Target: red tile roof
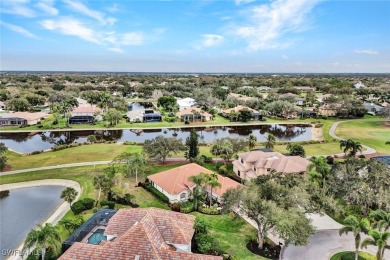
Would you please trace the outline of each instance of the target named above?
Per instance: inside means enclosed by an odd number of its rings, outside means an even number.
[[[191,114],[191,115],[195,113],[193,112],[196,112],[203,116],[208,117],[212,116],[211,114],[207,112],[203,112],[201,108],[198,108],[194,107],[192,108],[188,108],[180,111],[175,114],[180,117],[180,116],[187,115]]]
[[[185,190],[187,190],[192,187],[194,183],[188,180],[190,176],[198,175],[202,173],[211,174],[213,172],[195,163],[191,163],[162,172],[149,176],[148,175],[148,179],[154,182],[160,187],[167,192],[171,194],[179,194]],[[227,177],[217,174],[218,180],[222,187],[218,188],[213,188],[213,193],[214,193],[220,196],[224,193],[230,188],[235,188],[241,184]]]
[[[35,120],[49,116],[47,115],[49,114],[42,112],[37,112],[33,113],[27,112],[16,112],[12,113],[4,114],[0,117],[7,118],[21,118],[25,119],[29,121],[31,120]]]
[[[75,243],[58,259],[138,259],[177,259],[187,259],[191,260],[204,259],[222,259],[222,257],[203,255],[186,252],[178,252],[172,244],[190,245],[194,231],[193,227],[195,217],[181,213],[154,208],[120,209],[109,221],[104,233],[107,236],[115,236],[116,238],[111,241],[97,245],[82,243]]]

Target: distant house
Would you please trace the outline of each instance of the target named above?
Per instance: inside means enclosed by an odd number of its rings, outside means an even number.
[[[202,173],[208,174],[212,174],[213,172],[195,163],[191,163],[152,175],[147,177],[152,186],[161,192],[169,198],[170,203],[188,200],[191,196],[193,190],[196,185],[188,179],[189,177],[201,174]],[[217,187],[212,189],[212,196],[220,201],[222,195],[229,189],[238,187],[241,184],[227,177],[217,174],[218,180],[222,187]],[[206,187],[206,192],[210,193],[210,188]]]
[[[379,112],[383,110],[383,107],[375,104],[373,103],[364,102],[363,105],[367,110],[367,114],[375,115]]]
[[[315,87],[305,86],[294,86],[296,87],[292,87],[303,92],[317,91],[316,90],[316,88]]]
[[[162,117],[160,113],[158,112],[156,112],[152,109],[139,109],[141,110],[128,111],[126,114],[127,117],[129,122],[160,122],[162,121]]]
[[[244,95],[233,93],[229,93],[228,96],[229,97],[237,99],[237,100],[244,101],[244,102],[247,101],[252,100],[257,98],[255,97],[251,97]]]
[[[41,121],[43,119],[49,115],[47,113],[39,112],[34,113],[26,112],[13,112],[15,113],[0,114],[0,126],[21,126],[34,125]]]
[[[95,122],[95,116],[102,111],[102,110],[95,105],[83,104],[80,105],[71,111],[71,116],[69,119],[69,124],[90,124]]]
[[[226,109],[221,110],[220,112],[223,117],[227,117],[228,118],[231,111],[235,111],[235,112],[239,113],[239,111],[243,110],[247,110],[251,112],[252,114],[252,120],[261,120],[262,118],[262,116],[260,112],[256,110],[246,106],[239,105],[237,106],[232,108]]]
[[[323,95],[318,95],[317,97],[317,101],[322,102],[320,103],[325,102],[331,97],[332,97],[332,94],[325,94]]]
[[[355,88],[358,89],[365,87],[365,85],[360,81],[355,84],[354,85]]]
[[[322,116],[336,116],[340,109],[342,108],[342,104],[338,103],[326,103],[322,105],[321,105],[318,110],[318,114]]]
[[[202,111],[200,108],[198,108],[192,107],[194,108],[188,108],[180,111],[176,113],[176,116],[183,122],[190,122],[201,121],[201,122],[213,120],[213,115],[207,112]]]
[[[191,98],[185,98],[181,99],[177,99],[177,103],[179,107],[180,112],[182,110],[188,109],[193,107],[197,104],[195,99]]]
[[[6,110],[5,109],[5,105],[3,101],[0,101],[0,111]]]
[[[233,170],[237,176],[244,180],[249,180],[257,177],[263,175],[269,174],[273,172],[282,173],[302,173],[306,172],[307,166],[311,163],[308,160],[299,156],[286,156],[280,153],[276,152],[250,151],[250,152],[239,154],[237,160],[233,161]]]
[[[298,97],[294,99],[295,103],[295,105],[299,106],[303,106],[305,102],[305,98],[299,97]]]
[[[195,216],[163,209],[151,208],[132,208],[130,209],[119,209],[107,222],[103,215],[101,223],[97,225],[89,220],[85,223],[94,226],[91,231],[87,226],[81,230],[76,230],[77,234],[71,235],[83,236],[75,241],[59,258],[60,260],[97,259],[127,259],[131,260],[158,259],[213,260],[222,260],[222,256],[216,256],[197,254],[191,252],[191,243],[195,230],[194,231]]]

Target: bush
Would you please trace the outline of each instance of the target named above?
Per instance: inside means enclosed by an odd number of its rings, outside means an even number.
[[[219,167],[217,171],[218,173],[223,175],[227,175],[228,171],[228,170],[226,165],[223,165]]]
[[[180,212],[185,213],[190,213],[194,211],[194,209],[193,202],[188,201],[186,202],[181,202],[180,205]]]
[[[198,211],[204,214],[211,215],[219,215],[220,213],[220,212],[217,208],[216,206],[208,207],[202,207],[202,206],[198,208]]]
[[[96,136],[94,135],[90,135],[87,137],[87,141],[93,143],[91,142],[96,142],[97,140]]]
[[[89,198],[85,198],[85,199],[80,200],[72,204],[71,209],[73,212],[73,213],[77,215],[86,210],[92,209],[94,206],[95,202],[93,199]]]
[[[30,153],[30,155],[34,155],[38,154],[43,153],[42,149],[41,151],[34,151]]]
[[[181,203],[176,202],[174,204],[173,202],[170,206],[171,210],[176,212],[180,212],[181,207],[180,204]]]
[[[115,202],[106,200],[104,200],[100,202],[100,205],[101,207],[108,206],[109,209],[114,209],[115,207]]]
[[[162,201],[162,202],[169,203],[169,198],[161,192],[157,190],[157,189],[153,187],[148,183],[143,186],[143,187],[154,195]]]

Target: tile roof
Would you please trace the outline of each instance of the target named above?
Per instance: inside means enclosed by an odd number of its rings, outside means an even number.
[[[79,113],[93,113],[101,111],[100,108],[99,108],[95,105],[83,105],[76,107],[72,110],[72,114]]]
[[[225,114],[229,114],[232,111],[240,112],[238,111],[242,110],[248,110],[254,113],[259,113],[258,111],[246,106],[238,105],[238,106],[231,108],[223,110],[221,111]]]
[[[198,175],[202,173],[211,174],[213,172],[195,163],[191,163],[152,175],[148,176],[148,179],[154,182],[160,187],[167,192],[171,194],[179,194],[185,190],[187,190],[195,184],[187,179],[191,176]],[[218,180],[222,187],[214,188],[212,192],[220,196],[224,193],[230,188],[235,188],[241,184],[227,177],[217,174]]]
[[[193,228],[195,217],[181,213],[154,208],[135,208],[131,209],[120,209],[109,221],[104,233],[107,236],[112,236],[117,237],[111,241],[108,241],[100,245],[96,245],[84,243],[75,243],[58,259],[159,259],[187,259],[191,260],[200,259],[222,259],[222,257],[195,254],[188,252],[178,251],[172,244],[190,245],[194,230]]]
[[[22,118],[28,120],[35,120],[46,117],[49,114],[42,112],[37,112],[33,113],[27,112],[15,112],[13,113],[4,114],[0,117],[5,118]]]
[[[203,112],[200,108],[192,107],[194,108],[188,108],[180,111],[176,113],[177,116],[181,116],[190,114],[194,114],[194,111],[198,112],[200,115],[205,116],[212,116],[211,114],[207,112]]]
[[[251,151],[246,153],[240,154],[239,157],[243,159],[247,163],[253,164],[256,168],[264,168],[273,170],[277,172],[284,173],[294,173],[305,172],[310,162],[306,159],[299,156],[286,156],[280,153],[276,152]],[[237,159],[234,164],[240,164]]]

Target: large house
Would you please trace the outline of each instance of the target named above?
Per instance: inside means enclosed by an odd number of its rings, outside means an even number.
[[[196,106],[197,103],[196,103],[195,99],[191,98],[184,98],[182,99],[177,99],[177,104],[179,108],[180,111],[183,110],[191,108],[195,106]]]
[[[383,107],[375,104],[373,103],[364,102],[363,105],[367,110],[368,115],[369,114],[376,115],[377,113],[382,111],[383,109]]]
[[[43,119],[48,116],[47,113],[41,112],[37,112],[33,113],[29,112],[13,112],[15,113],[0,114],[0,126],[21,126],[34,125],[41,121]]]
[[[191,215],[155,208],[133,208],[131,209],[120,209],[106,222],[97,225],[89,232],[85,236],[80,242],[76,242],[71,245],[59,259],[65,260],[84,259],[126,259],[139,260],[146,259],[150,260],[159,259],[165,260],[176,259],[201,260],[221,259],[223,257],[198,254],[191,253],[191,241],[194,234],[194,227],[195,217]],[[77,229],[75,233],[79,232],[84,234],[83,230]],[[103,215],[101,219],[106,220]]]
[[[79,106],[74,108],[71,112],[71,116],[68,123],[72,124],[93,123],[95,120],[95,116],[102,111],[102,110],[95,105],[91,105],[87,103],[80,104],[79,102]]]
[[[190,182],[189,177],[201,174],[202,173],[208,174],[212,174],[213,172],[195,163],[191,163],[152,175],[148,176],[148,179],[152,186],[165,195],[169,198],[170,203],[188,200],[191,196],[193,190],[196,185],[191,181]],[[228,189],[235,188],[241,184],[227,177],[217,174],[218,180],[222,187],[217,187],[212,189],[212,196],[219,201],[221,197]],[[206,187],[206,192],[210,193],[210,189]]]
[[[252,119],[255,120],[261,120],[262,118],[262,116],[260,112],[256,110],[246,106],[239,105],[237,106],[232,108],[221,110],[221,115],[225,117],[229,117],[229,113],[230,115],[231,111],[234,111],[238,113],[242,110],[247,110],[251,112],[252,114]]]
[[[201,122],[213,120],[213,115],[210,114],[210,113],[202,111],[200,108],[196,108],[195,107],[191,108],[188,108],[180,111],[176,113],[176,116],[183,122],[190,122],[201,121]]]
[[[306,172],[307,166],[311,163],[308,160],[299,156],[286,156],[278,152],[251,151],[243,154],[239,154],[237,160],[233,161],[233,170],[237,176],[244,180],[249,180],[257,177],[263,175],[269,174],[273,172],[282,173],[302,173]]]
[[[322,116],[336,116],[338,112],[339,112],[342,107],[342,104],[338,103],[326,103],[321,106],[320,106],[318,110],[318,114]]]
[[[158,112],[156,112],[152,109],[139,109],[141,110],[128,111],[126,115],[129,122],[160,122],[162,121],[162,117],[160,113]]]

